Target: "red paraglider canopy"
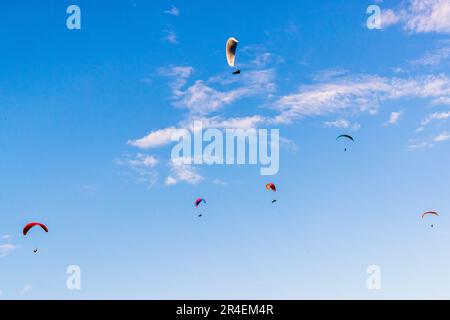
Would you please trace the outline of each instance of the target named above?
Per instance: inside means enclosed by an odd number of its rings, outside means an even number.
[[[48,227],[43,224],[35,222],[31,222],[26,225],[23,230],[23,235],[25,236],[31,228],[36,227],[34,226],[39,226],[46,232],[48,232]]]
[[[276,190],[276,185],[275,187],[274,183],[268,183],[267,185],[266,183],[266,188],[267,190],[271,190],[275,192]]]
[[[424,212],[422,215],[422,219],[423,218],[427,215],[431,215],[429,214],[439,216],[439,214],[437,212],[433,211],[426,211],[428,212]]]

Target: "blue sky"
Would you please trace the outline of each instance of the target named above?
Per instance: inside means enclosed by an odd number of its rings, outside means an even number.
[[[181,1],[58,1],[33,3],[18,1],[2,5],[0,12],[0,214],[0,299],[261,299],[355,298],[360,299],[425,298],[450,298],[450,229],[448,193],[450,144],[450,5],[446,0],[276,2],[199,0],[188,4]],[[170,161],[170,133],[177,128],[190,128],[193,119],[200,119],[213,128],[277,128],[282,136],[279,174],[261,177],[258,166],[179,166]],[[239,77],[232,76],[224,55],[225,42],[231,35],[238,38],[237,66],[243,71]],[[82,290],[72,292],[66,288],[66,267],[79,264],[82,274]],[[81,30],[66,29],[66,7],[76,3],[81,9]],[[367,6],[375,4],[381,8],[382,29],[367,29]],[[380,266],[382,290],[367,290],[367,266]],[[28,221],[41,221],[51,229],[48,234],[34,230],[24,239],[20,231]],[[335,137],[347,133],[356,137],[346,153]],[[264,187],[269,181],[277,184],[276,205]],[[421,220],[422,211],[437,210],[441,216]],[[202,196],[208,203],[195,210],[193,201]]]

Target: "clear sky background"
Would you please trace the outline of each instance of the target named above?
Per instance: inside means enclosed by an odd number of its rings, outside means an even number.
[[[450,117],[450,4],[447,0],[367,1],[189,1],[11,1],[0,6],[0,298],[5,299],[242,299],[272,299],[347,298],[370,299],[413,298],[450,298],[450,205],[449,201]],[[174,128],[189,127],[192,119],[199,119],[218,127],[255,128],[279,128],[282,137],[279,174],[270,177],[260,176],[258,166],[180,166],[170,162],[171,144],[167,137]],[[232,36],[239,38],[237,64],[243,74],[233,77],[224,57],[225,40]],[[66,288],[66,267],[79,264],[82,274],[82,291],[71,291]],[[66,8],[72,3],[81,6],[81,30],[66,29]],[[375,3],[382,9],[382,30],[368,30],[366,8]],[[381,267],[381,290],[368,290],[366,269],[370,264]],[[48,235],[37,229],[24,238],[20,232],[28,221],[43,221],[50,229]],[[348,145],[335,139],[339,134],[352,134],[356,142]],[[264,185],[269,182],[277,184],[276,205]],[[422,211],[437,210],[441,216],[421,220]],[[196,210],[192,202],[198,197],[206,198],[207,204]]]

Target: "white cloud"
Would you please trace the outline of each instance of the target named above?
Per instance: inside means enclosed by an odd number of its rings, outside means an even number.
[[[280,147],[282,147],[292,151],[297,151],[299,148],[297,144],[292,140],[284,137],[280,137],[279,139],[279,143]]]
[[[254,115],[252,116],[241,117],[229,118],[225,119],[217,116],[215,117],[211,117],[195,118],[195,120],[202,122],[204,129],[208,128],[227,129],[251,129],[256,128],[260,125],[269,121],[270,120],[260,115]]]
[[[158,164],[158,160],[153,156],[139,153],[133,157],[126,155],[116,161],[119,165],[123,165],[127,167],[130,171],[132,177],[135,182],[144,184],[150,187],[154,185],[158,180],[159,175],[154,167]]]
[[[398,10],[387,9],[382,16],[383,19],[382,24],[386,26],[398,23],[402,23],[404,29],[411,32],[420,33],[436,32],[437,33],[450,33],[450,2],[447,0],[410,0],[405,2]]]
[[[411,150],[416,150],[428,148],[431,148],[433,145],[427,142],[413,142],[411,141],[408,146],[408,149]]]
[[[386,125],[394,125],[398,123],[401,116],[403,112],[402,111],[399,111],[395,112],[391,112],[389,119],[385,124]]]
[[[172,135],[176,133],[178,129],[174,127],[171,127],[163,129],[157,130],[151,132],[147,135],[142,138],[135,140],[130,140],[127,142],[128,144],[141,149],[147,149],[159,147],[169,144],[171,141]]]
[[[197,80],[184,91],[179,90],[177,95],[173,95],[176,99],[175,106],[185,108],[193,114],[205,115],[219,110],[225,106],[233,103],[241,99],[254,96],[264,96],[269,97],[276,89],[274,82],[274,70],[268,69],[266,70],[250,71],[242,75],[240,85],[236,88],[225,90],[221,90],[214,88],[209,84],[203,80]]]
[[[217,179],[217,178],[213,180],[212,183],[216,185],[223,186],[227,186],[228,184],[222,180],[221,179]]]
[[[17,247],[11,244],[4,244],[0,245],[0,257],[4,257],[8,255],[17,248]]]
[[[166,29],[165,31],[164,29],[165,36],[164,34],[163,40],[164,40],[169,43],[173,44],[177,44],[178,43],[178,39],[177,34],[174,30],[170,29]]]
[[[391,9],[386,9],[388,10],[383,10],[381,13],[381,24],[382,28],[386,28],[391,25],[393,25],[397,23],[401,20],[400,16],[399,16]]]
[[[175,16],[179,16],[180,14],[180,12],[178,8],[174,6],[173,6],[169,9],[164,11],[164,13]]]
[[[252,64],[259,68],[264,67],[270,63],[273,59],[273,55],[271,53],[267,52],[264,53],[260,54],[259,54],[252,60]]]
[[[193,121],[201,121],[204,129],[210,128],[225,129],[247,129],[256,128],[260,125],[269,121],[270,120],[260,115],[254,115],[254,116],[230,118],[226,119],[217,116],[215,117],[201,117],[191,118],[181,123],[179,128],[171,127],[153,131],[149,134],[139,139],[133,140],[129,140],[127,143],[132,146],[142,149],[148,149],[161,147],[170,144],[172,141],[172,135],[176,133],[181,128],[188,129],[192,132],[192,125]]]
[[[171,174],[167,177],[166,181],[166,185],[173,185],[179,182],[185,182],[189,184],[195,185],[199,183],[204,179],[198,172],[198,170],[191,165],[186,163],[191,159],[181,158],[176,158],[170,160],[169,164],[171,172]]]
[[[350,124],[347,120],[341,119],[334,121],[328,121],[324,122],[324,124],[326,127],[333,128],[338,128],[342,129],[347,128],[351,125]]]
[[[317,72],[312,77],[314,81],[319,82],[324,82],[329,81],[335,78],[340,77],[346,74],[348,74],[348,70],[344,69],[336,68],[332,69],[328,69]]]
[[[230,104],[241,97],[246,94],[246,89],[240,88],[224,92],[219,91],[209,86],[202,80],[198,80],[184,92],[183,96],[176,104],[177,106],[184,107],[190,110],[192,113],[205,114],[216,111],[226,105]]]
[[[275,108],[281,112],[275,118],[276,123],[290,123],[299,118],[307,116],[318,116],[332,114],[348,109],[352,109],[355,111],[365,111],[371,113],[376,113],[381,102],[403,99],[421,98],[436,99],[444,97],[450,97],[450,80],[446,75],[433,76],[435,75],[409,78],[391,78],[367,75],[362,75],[358,76],[353,76],[335,80],[331,82],[303,86],[295,93],[283,96],[275,104]]]
[[[408,30],[414,31],[419,33],[424,32],[435,32],[450,33],[450,2],[447,0],[411,0],[406,13],[404,13],[407,21],[405,27]]]
[[[188,79],[195,71],[193,67],[187,66],[174,66],[167,68],[158,68],[158,75],[165,76],[171,78],[170,85],[172,91],[173,97],[177,97],[183,95],[183,93],[181,90],[186,84]]]
[[[154,156],[142,154],[137,154],[136,158],[132,159],[128,159],[126,160],[129,165],[133,167],[141,167],[150,168],[155,166],[159,162],[158,161]]]
[[[7,235],[3,235],[1,238],[4,240],[10,240],[12,236],[9,234],[5,234]]]
[[[450,139],[450,133],[446,132],[444,132],[440,134],[434,138],[434,142],[442,142],[446,141]]]
[[[411,64],[415,65],[430,66],[434,66],[439,65],[445,61],[449,60],[450,58],[450,42],[446,41],[439,48],[426,52],[424,56],[422,58],[410,61]]]
[[[446,112],[436,112],[427,116],[421,123],[422,128],[423,127],[435,120],[439,121],[440,120],[445,120],[449,118],[450,118],[450,111]]]
[[[30,285],[25,285],[25,286],[19,293],[20,296],[23,296],[32,290],[32,286]]]
[[[433,101],[429,104],[433,106],[446,105],[450,105],[450,97],[440,97],[433,99]]]
[[[171,176],[168,176],[166,179],[165,184],[168,186],[175,185],[177,182],[177,180]]]

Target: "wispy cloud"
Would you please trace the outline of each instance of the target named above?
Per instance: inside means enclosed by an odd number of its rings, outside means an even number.
[[[230,129],[252,129],[256,128],[261,125],[270,121],[263,116],[259,115],[252,115],[254,116],[235,117],[227,118],[223,118],[218,116],[210,117],[204,117],[196,118],[196,120],[200,120],[202,123],[204,128]]]
[[[0,257],[4,257],[8,255],[17,248],[15,245],[9,244],[4,244],[0,245]]]
[[[389,119],[384,124],[385,126],[390,125],[394,125],[398,124],[399,120],[403,113],[402,111],[397,111],[395,112],[391,112]]]
[[[286,149],[293,151],[297,151],[299,148],[299,147],[296,142],[292,140],[285,137],[280,137],[279,140],[279,146]]]
[[[450,133],[446,132],[444,132],[438,135],[434,138],[434,142],[442,142],[446,141],[450,139]]]
[[[408,149],[411,150],[418,150],[422,149],[429,148],[433,147],[433,145],[429,143],[424,141],[422,142],[418,142],[410,141],[408,145]]]
[[[164,35],[163,40],[171,44],[178,44],[178,37],[176,31],[171,29],[167,29],[163,31],[164,33]]]
[[[325,127],[332,128],[337,128],[344,129],[349,127],[350,125],[350,124],[347,120],[341,119],[333,121],[325,121],[324,123]]]
[[[184,182],[190,184],[195,185],[201,182],[204,178],[199,173],[197,169],[192,165],[187,163],[192,159],[178,158],[174,158],[169,161],[170,171],[170,175],[167,177],[165,182],[168,186],[177,184],[179,182]]]
[[[127,141],[129,145],[142,149],[158,148],[172,143],[172,136],[176,134],[181,129],[185,129],[192,132],[193,128],[193,121],[201,121],[203,129],[213,128],[220,129],[249,129],[256,128],[261,124],[270,122],[270,120],[260,115],[253,115],[253,116],[229,118],[223,118],[218,116],[208,117],[195,117],[181,122],[178,128],[174,127],[170,127],[153,131],[147,135],[139,139]]]
[[[381,26],[383,29],[388,27],[397,23],[401,20],[401,18],[394,10],[390,9],[386,9],[381,12]]]
[[[244,98],[259,96],[269,97],[276,89],[274,81],[275,75],[272,69],[249,71],[241,77],[240,86],[234,88],[226,89],[215,88],[210,84],[204,80],[197,80],[183,91],[179,90],[174,95],[175,99],[174,104],[175,106],[188,109],[191,114],[205,115],[214,112],[216,112],[224,107]]]
[[[216,179],[218,178],[215,179],[211,182],[216,185],[222,186],[224,187],[228,185],[228,183],[220,179]]]
[[[180,12],[178,8],[174,6],[173,6],[169,9],[164,11],[164,13],[175,16],[179,16],[180,14]]]
[[[419,98],[430,99],[432,104],[435,98],[450,97],[450,79],[444,75],[433,75],[410,78],[392,78],[368,75],[360,75],[358,76],[350,76],[325,83],[303,86],[295,93],[289,94],[282,97],[276,101],[275,106],[281,113],[274,119],[279,123],[291,123],[297,119],[308,116],[321,116],[340,112],[347,109],[364,112],[375,113],[382,102],[403,99]]]
[[[138,168],[136,167],[150,168],[155,167],[158,162],[158,161],[154,156],[143,154],[137,154],[135,158],[126,160],[127,164],[133,167]]]
[[[333,68],[335,69],[328,69],[319,71],[315,73],[312,77],[314,81],[319,82],[327,82],[335,78],[344,76],[345,75],[349,73],[349,71],[345,69],[337,68]]]
[[[437,48],[426,52],[424,56],[420,58],[415,60],[411,60],[410,63],[414,65],[429,66],[436,66],[441,64],[446,61],[450,60],[450,41],[443,41],[445,42],[440,42],[440,47]],[[450,20],[450,15],[449,18]]]
[[[128,140],[128,144],[132,146],[137,147],[141,149],[147,149],[159,147],[169,144],[171,141],[172,135],[176,133],[178,129],[174,127],[170,127],[165,129],[155,130],[151,132],[145,136],[139,139],[133,140]]]
[[[174,126],[153,131],[141,138],[127,141],[129,145],[142,149],[157,148],[171,143],[172,135],[180,128],[189,128],[193,120],[201,120],[205,128],[240,128],[244,129],[255,128],[261,125],[288,124],[304,117],[337,114],[345,110],[375,113],[383,102],[417,98],[430,100],[430,104],[450,98],[450,79],[445,75],[430,75],[404,78],[396,77],[384,77],[369,75],[355,75],[333,76],[330,81],[301,86],[297,92],[291,93],[274,100],[272,108],[279,113],[272,116],[253,115],[241,117],[224,118],[220,116],[207,116],[209,113],[220,110],[223,106],[237,101],[243,97],[254,95],[261,93],[261,97],[274,90],[274,76],[271,70],[250,73],[243,86],[229,90],[221,91],[212,87],[203,80],[197,80],[194,84],[187,86],[188,81],[194,71],[193,67],[185,66],[178,66],[158,70],[159,74],[170,78],[170,85],[175,106],[187,108],[189,112],[185,120]],[[334,121],[328,121],[323,124],[329,127],[359,129],[359,124],[351,124],[346,120],[341,119]],[[401,115],[401,111],[391,113],[388,124],[397,123]],[[445,115],[430,115],[431,120]]]
[[[358,122],[352,123],[344,119],[337,119],[339,120],[331,121],[326,121],[323,123],[325,127],[329,128],[348,129],[352,131],[356,131],[360,129],[362,127],[361,126]]]
[[[429,115],[421,122],[421,126],[424,127],[434,121],[441,121],[446,120],[450,118],[450,111],[446,111],[448,112],[436,112]]]
[[[150,187],[154,185],[158,180],[159,175],[154,167],[158,164],[158,160],[154,156],[140,153],[134,156],[126,155],[121,158],[116,160],[116,163],[124,166],[130,170],[134,179],[139,183],[145,184]]]
[[[401,23],[406,31],[418,33],[426,33],[430,32],[443,33],[450,33],[450,2],[447,0],[410,0],[402,3],[401,7],[394,9],[389,9],[384,12],[382,16],[382,24],[386,26],[394,24]]]
[[[30,285],[25,285],[25,287],[24,288],[20,290],[19,295],[22,296],[23,296],[32,290],[32,286]]]

